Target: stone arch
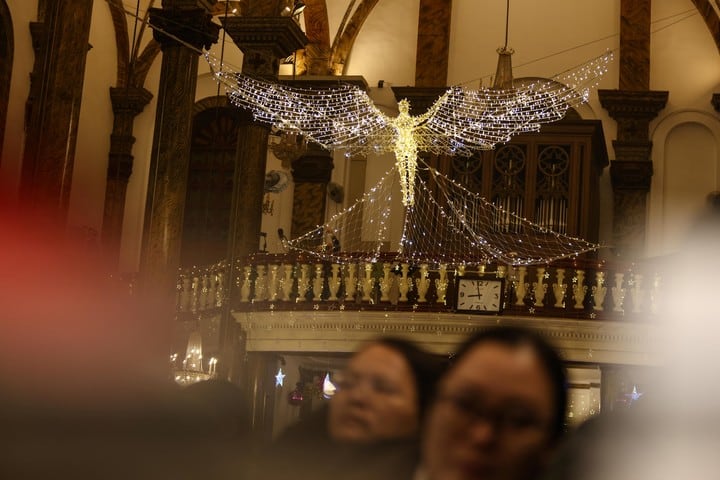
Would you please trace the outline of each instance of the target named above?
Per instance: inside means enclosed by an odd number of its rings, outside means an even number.
[[[652,256],[670,253],[672,249],[672,238],[666,238],[670,228],[669,220],[682,202],[677,197],[679,182],[693,182],[692,198],[684,200],[690,210],[683,217],[683,224],[672,225],[677,237],[684,231],[685,223],[690,222],[694,211],[693,202],[699,208],[706,194],[713,190],[720,188],[720,120],[710,112],[695,110],[685,110],[674,112],[661,119],[651,131],[653,174],[648,202],[647,253]],[[677,172],[683,172],[685,179],[678,178]]]
[[[6,0],[0,0],[0,56],[3,60],[0,64],[0,159],[1,157],[7,116],[12,69],[14,48],[13,25],[12,18]]]

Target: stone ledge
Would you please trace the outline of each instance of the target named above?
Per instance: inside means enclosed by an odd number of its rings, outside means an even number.
[[[445,313],[411,312],[305,311],[282,312],[233,312],[234,317],[246,333],[248,351],[319,352],[353,352],[364,342],[380,335],[392,335],[411,339],[431,351],[440,354],[449,354],[468,335],[477,330],[497,325],[518,325],[537,329],[560,351],[568,362],[598,363],[634,365],[658,365],[660,361],[660,339],[663,330],[655,324],[590,321],[530,317],[465,315]]]

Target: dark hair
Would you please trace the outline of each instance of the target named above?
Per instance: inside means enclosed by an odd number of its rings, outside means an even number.
[[[520,327],[501,326],[503,327],[494,327],[476,332],[468,338],[460,345],[452,359],[447,374],[452,371],[461,359],[480,344],[493,343],[509,347],[528,346],[533,350],[550,380],[553,394],[553,420],[551,426],[551,433],[553,440],[558,439],[564,431],[564,424],[567,405],[567,380],[565,368],[562,359],[554,348],[536,331]]]
[[[362,351],[374,345],[380,345],[390,349],[401,355],[406,361],[412,373],[417,393],[418,401],[418,410],[420,418],[422,418],[433,398],[437,382],[444,371],[446,366],[442,359],[431,354],[410,341],[401,338],[393,337],[379,337],[372,340],[357,350]]]

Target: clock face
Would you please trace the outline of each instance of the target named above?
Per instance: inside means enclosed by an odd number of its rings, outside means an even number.
[[[469,311],[480,313],[497,313],[502,310],[503,298],[503,281],[500,279],[462,278],[458,279],[456,310]]]

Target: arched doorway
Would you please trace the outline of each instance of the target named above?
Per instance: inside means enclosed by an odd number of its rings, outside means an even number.
[[[193,119],[192,139],[181,253],[181,267],[188,267],[212,264],[226,257],[230,210],[233,188],[233,177],[237,145],[237,136],[240,112],[237,108],[216,103],[197,112]]]

